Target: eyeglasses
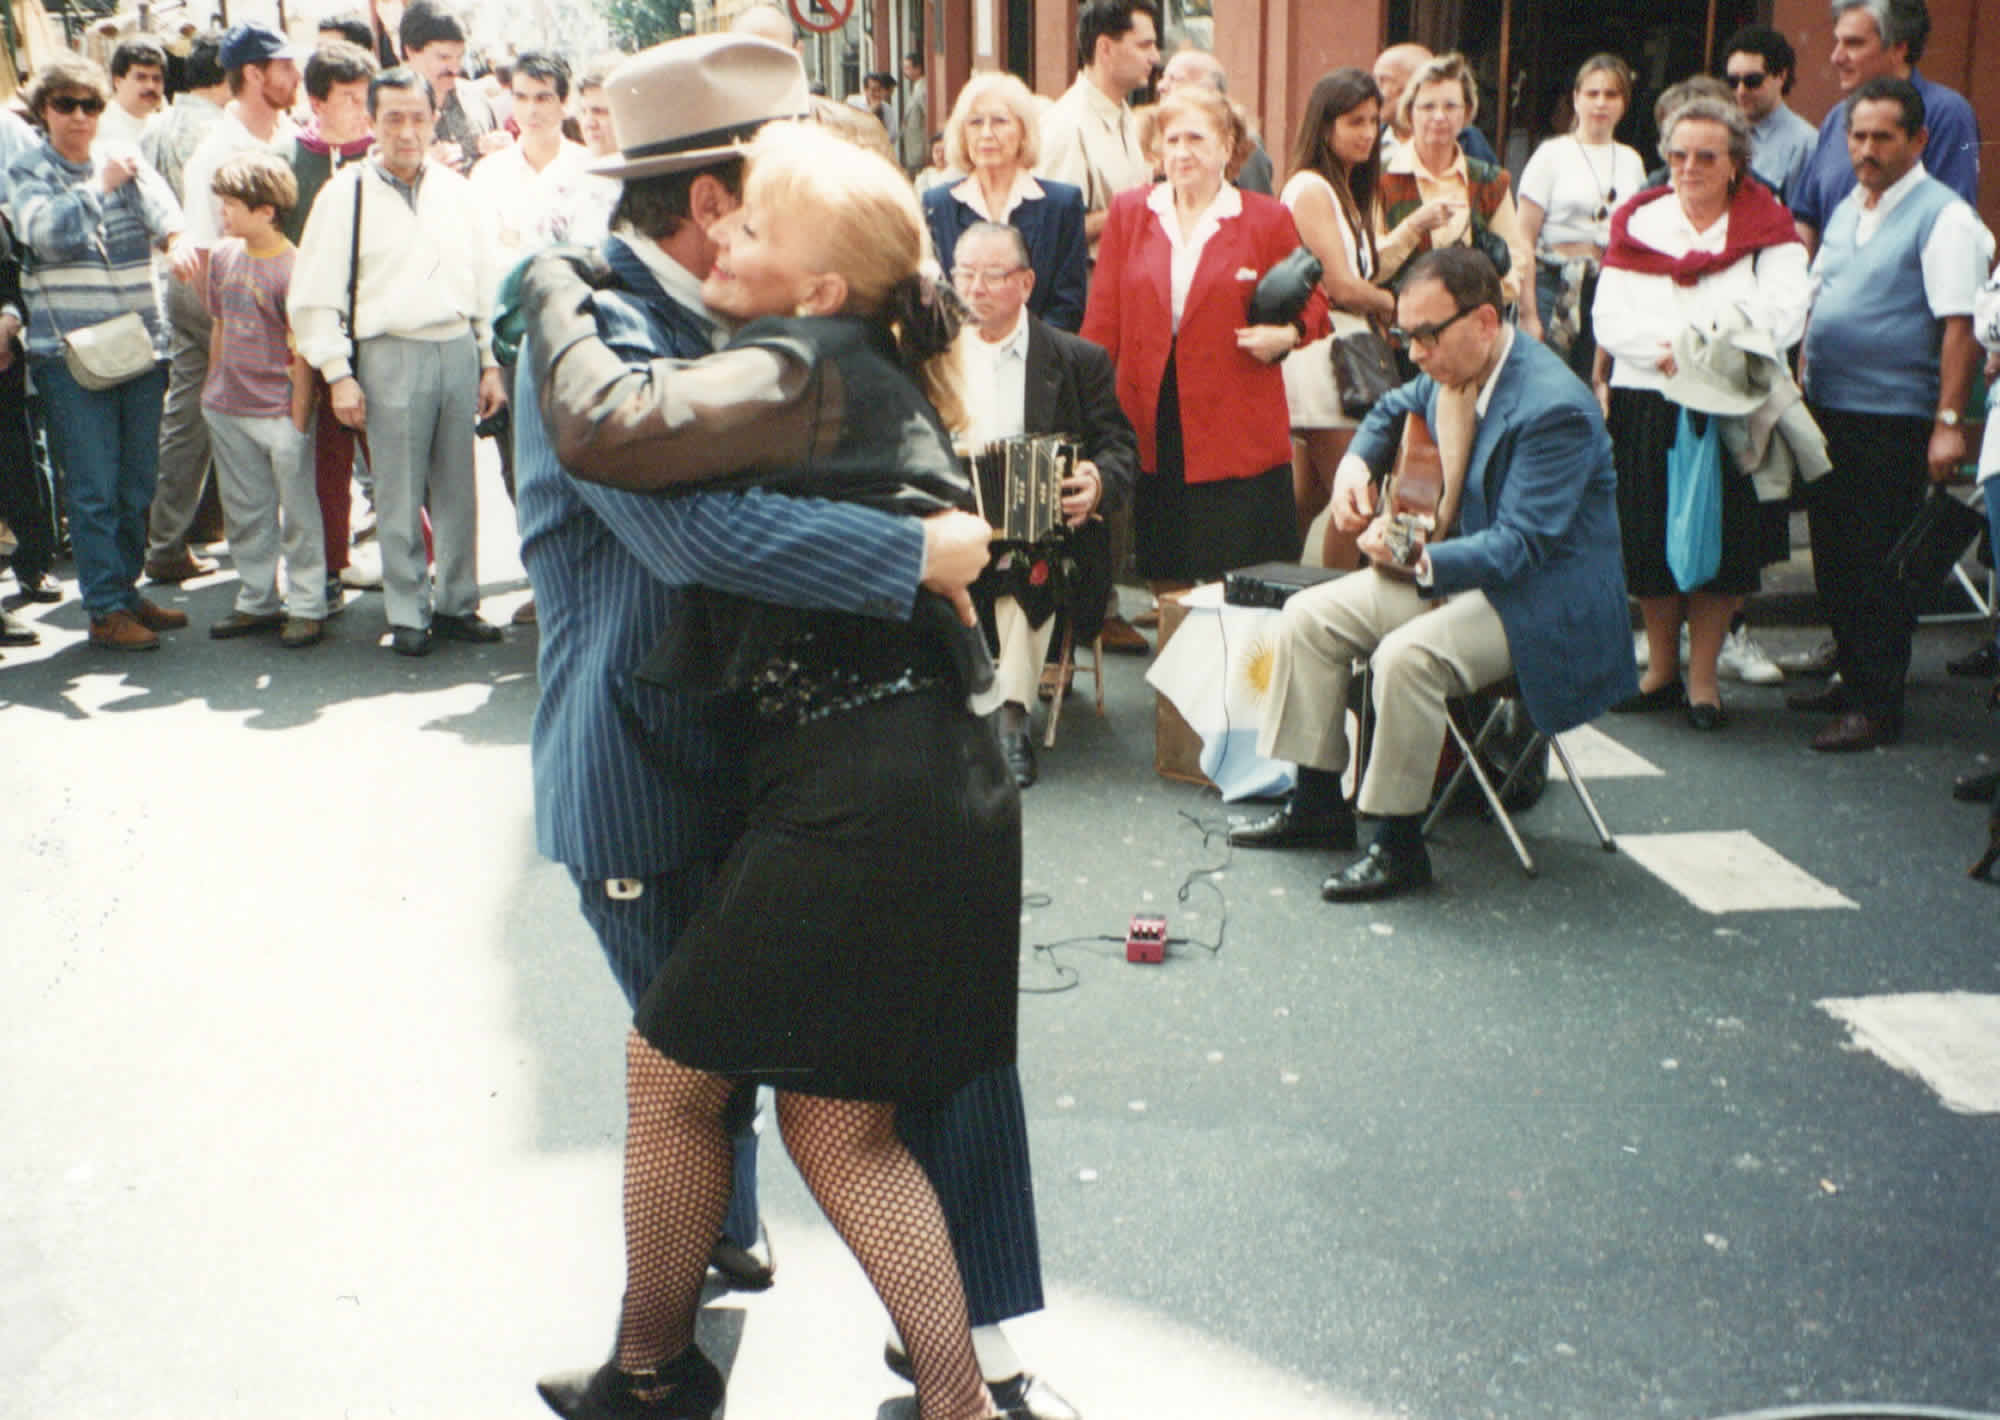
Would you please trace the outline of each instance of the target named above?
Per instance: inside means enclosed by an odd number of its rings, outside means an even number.
[[[1711,167],[1723,161],[1725,154],[1712,150],[1692,150],[1668,149],[1664,155],[1670,168],[1690,166],[1701,168]]]
[[[1445,321],[1416,327],[1411,329],[1392,328],[1389,332],[1389,338],[1399,346],[1413,349],[1417,347],[1435,347],[1449,328],[1482,307],[1477,305],[1458,309],[1454,315]]]
[[[80,111],[89,116],[100,116],[106,107],[106,102],[102,97],[65,94],[50,97],[46,102],[47,107],[57,113],[66,116],[72,115]]]
[[[951,275],[955,285],[969,288],[982,285],[990,287],[999,286],[1025,268],[1017,266],[1004,269],[988,269],[965,267],[953,267]]]
[[[1739,74],[1733,73],[1725,75],[1726,82],[1733,87],[1754,91],[1761,88],[1768,76],[1761,72]]]

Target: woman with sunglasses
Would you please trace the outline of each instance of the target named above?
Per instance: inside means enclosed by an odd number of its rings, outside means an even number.
[[[1720,564],[1711,579],[1682,587],[1668,557],[1668,465],[1683,410],[1668,394],[1677,371],[1674,343],[1688,329],[1703,329],[1724,313],[1740,308],[1777,351],[1789,350],[1803,335],[1810,295],[1807,257],[1786,210],[1763,184],[1749,178],[1750,130],[1732,102],[1701,96],[1681,105],[1661,124],[1661,152],[1667,161],[1671,185],[1641,192],[1616,212],[1593,311],[1598,343],[1613,360],[1608,421],[1618,468],[1618,506],[1628,590],[1640,602],[1649,660],[1638,694],[1615,708],[1627,712],[1684,708],[1695,730],[1716,730],[1726,723],[1718,685],[1718,659],[1733,616],[1760,581],[1761,566],[1789,555],[1784,505],[1760,503],[1752,480],[1725,460],[1721,473]],[[1686,622],[1691,654],[1683,680],[1678,634]]]
[[[1535,249],[1535,279],[1522,285],[1518,322],[1522,331],[1549,344],[1580,376],[1588,379],[1595,347],[1589,312],[1615,208],[1644,185],[1644,163],[1637,150],[1614,141],[1613,133],[1628,111],[1633,85],[1632,71],[1620,57],[1606,53],[1592,56],[1579,68],[1570,98],[1574,116],[1571,132],[1540,145],[1521,174],[1519,219],[1523,238]]]
[[[70,536],[93,646],[121,650],[154,649],[158,631],[186,626],[186,614],[157,606],[136,591],[146,545],[146,520],[156,481],[158,425],[165,389],[166,324],[152,267],[154,250],[166,250],[177,279],[192,279],[200,257],[191,244],[181,242],[182,212],[166,182],[131,149],[106,151],[93,161],[91,149],[109,94],[109,81],[99,64],[67,54],[41,67],[27,96],[30,113],[48,136],[10,166],[6,183],[23,264],[22,289],[28,316],[25,343],[34,384],[42,399],[52,458],[64,473]],[[141,372],[109,388],[89,389],[72,374],[65,358],[65,338],[130,313],[140,317],[156,358]]]

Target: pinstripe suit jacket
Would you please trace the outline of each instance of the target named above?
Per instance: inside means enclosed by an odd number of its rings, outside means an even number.
[[[676,609],[677,587],[700,583],[759,600],[907,618],[921,575],[924,538],[920,523],[851,505],[751,492],[662,498],[626,493],[573,480],[557,465],[540,413],[526,353],[518,363],[515,408],[518,524],[538,611],[540,700],[533,725],[532,748],[538,849],[589,878],[638,877],[709,859],[734,837],[736,801],[729,724],[712,706],[632,681],[630,673],[660,639]],[[710,354],[709,326],[673,301],[624,242],[613,236],[604,248],[620,288],[597,293],[599,332],[626,359]]]

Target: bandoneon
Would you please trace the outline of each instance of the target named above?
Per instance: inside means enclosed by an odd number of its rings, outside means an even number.
[[[974,448],[968,456],[979,510],[993,528],[996,541],[1023,544],[1038,543],[1063,528],[1062,485],[1072,472],[1080,454],[1080,444],[1062,435],[1024,435],[996,441]]]

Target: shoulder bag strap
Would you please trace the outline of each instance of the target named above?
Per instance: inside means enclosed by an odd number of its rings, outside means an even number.
[[[357,171],[356,192],[350,250],[350,269],[347,286],[347,332],[350,342],[350,362],[358,364],[358,341],[356,318],[363,198],[367,178],[365,162]]]

